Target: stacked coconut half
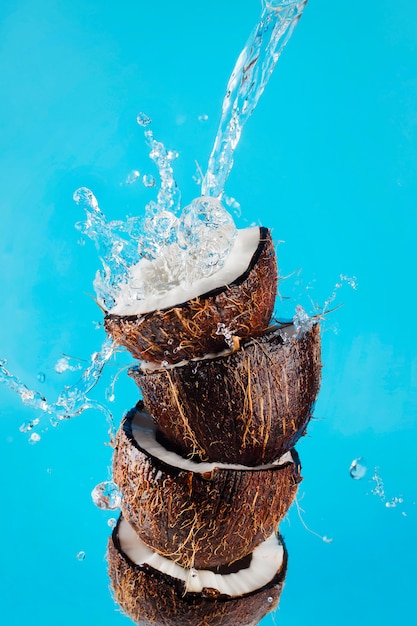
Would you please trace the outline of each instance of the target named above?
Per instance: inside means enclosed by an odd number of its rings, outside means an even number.
[[[117,435],[112,475],[122,494],[122,513],[108,546],[109,571],[115,598],[125,613],[136,623],[166,626],[252,626],[277,605],[286,573],[287,553],[277,527],[293,501],[301,478],[299,460],[293,446],[306,429],[320,385],[320,337],[318,325],[311,325],[302,333],[289,322],[270,325],[277,288],[277,269],[274,247],[268,229],[255,227],[239,231],[223,269],[190,285],[176,285],[161,296],[131,302],[125,294],[105,318],[106,331],[120,344],[126,346],[141,363],[130,371],[144,399],[125,416]]]

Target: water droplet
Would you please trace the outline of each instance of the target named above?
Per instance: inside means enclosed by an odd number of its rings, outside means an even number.
[[[403,502],[403,498],[401,497],[393,497],[391,500],[386,502],[385,505],[388,508],[395,508],[398,504],[402,504]]]
[[[151,118],[145,113],[144,112],[140,112],[137,116],[136,120],[139,125],[143,127],[145,127],[149,126],[152,122]]]
[[[268,597],[267,600],[268,603],[272,603],[273,602],[273,598],[272,597]]]
[[[97,507],[104,510],[115,510],[121,507],[121,494],[116,484],[111,481],[106,481],[97,485],[91,492],[92,500]]]
[[[168,361],[164,360],[161,362],[161,366],[164,367],[168,367],[169,365]]]
[[[55,371],[60,374],[68,370],[71,371],[78,371],[82,369],[82,365],[79,363],[77,363],[73,365],[70,363],[70,357],[64,356],[64,357],[59,358],[54,367]]]
[[[156,183],[156,181],[155,177],[149,174],[145,174],[142,179],[144,186],[150,188],[155,187]]]
[[[39,372],[37,375],[37,379],[40,383],[44,383],[46,379],[46,376],[44,372]]]
[[[28,441],[31,445],[35,444],[40,441],[41,438],[39,434],[37,433],[32,433],[29,438]]]
[[[310,317],[301,305],[296,305],[296,312],[293,318],[294,326],[296,330],[295,336],[299,336],[310,329],[314,322],[314,318]]]
[[[223,198],[226,204],[229,208],[233,210],[234,214],[238,217],[241,217],[242,213],[241,206],[240,204],[234,197],[223,195]]]
[[[372,495],[379,497],[381,501],[385,501],[386,498],[385,493],[384,487],[384,483],[380,475],[379,474],[379,467],[375,467],[374,469],[374,473],[372,477],[372,479],[375,483],[374,487],[371,491]]]
[[[76,559],[79,561],[84,561],[86,557],[86,555],[84,551],[79,551],[76,556]]]
[[[332,543],[333,541],[333,539],[326,536],[323,536],[322,538],[323,542],[327,543],[328,544]]]
[[[209,118],[210,117],[206,114],[202,114],[198,116],[198,121],[203,122],[207,121]]]
[[[367,472],[367,468],[364,459],[361,457],[356,457],[352,462],[350,466],[350,476],[355,480],[360,480],[365,476]]]
[[[78,205],[83,206],[87,206],[95,211],[99,212],[98,202],[95,196],[91,190],[85,187],[80,187],[75,191],[73,195],[73,199]]]
[[[357,290],[358,284],[356,276],[352,276],[352,277],[342,274],[340,274],[340,280],[346,282],[352,289]]]
[[[173,161],[177,159],[179,156],[179,152],[175,150],[168,150],[167,153],[167,158],[169,161]]]
[[[105,395],[106,399],[110,402],[114,402],[115,400],[114,386],[116,381],[115,378],[105,391]]]
[[[225,341],[229,348],[233,349],[234,345],[233,338],[233,331],[227,327],[224,323],[218,323],[216,331],[216,335],[223,336],[224,336]]]
[[[168,345],[172,345],[174,342],[173,338],[169,338],[167,341]]]
[[[24,422],[19,428],[20,432],[26,433],[33,429],[33,428],[39,424],[40,420],[39,418],[34,418],[36,419],[26,422]]]
[[[117,520],[114,518],[109,518],[107,522],[108,526],[112,528],[116,528],[115,527],[117,523]]]
[[[137,170],[132,170],[128,175],[125,182],[127,183],[125,184],[133,184],[137,181],[140,176],[140,172]]]

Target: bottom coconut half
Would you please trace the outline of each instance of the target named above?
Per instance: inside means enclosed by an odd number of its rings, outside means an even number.
[[[109,573],[115,599],[125,613],[135,622],[141,626],[254,626],[278,604],[287,568],[287,553],[280,537],[273,534],[244,559],[231,565],[209,570],[186,569],[149,549],[137,536],[127,522],[120,518],[109,541],[108,550]]]

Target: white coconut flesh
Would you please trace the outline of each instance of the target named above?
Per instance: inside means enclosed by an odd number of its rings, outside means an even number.
[[[153,274],[156,284],[164,269],[164,259],[160,257],[152,261],[144,258],[131,268],[128,281],[121,286],[115,306],[108,313],[121,316],[142,314],[160,309],[165,309],[185,302],[201,295],[229,284],[238,278],[247,270],[260,242],[260,227],[251,227],[246,229],[238,229],[230,251],[224,264],[220,269],[209,276],[201,278],[191,283],[183,282],[166,291],[150,295],[143,299],[135,299],[131,297],[135,292],[135,285],[139,285],[145,282],[150,282]],[[171,253],[168,245],[167,254]],[[180,264],[180,256],[178,255],[178,261]]]
[[[256,548],[252,553],[249,565],[235,572],[226,574],[218,574],[209,570],[186,569],[167,558],[153,551],[143,543],[125,520],[121,520],[118,527],[118,536],[121,550],[132,562],[139,566],[149,565],[154,569],[184,582],[187,592],[201,593],[204,588],[217,589],[221,594],[236,597],[253,592],[268,584],[281,569],[284,561],[284,547],[274,533]]]
[[[136,411],[131,423],[133,437],[140,448],[144,450],[151,456],[160,460],[167,465],[184,470],[196,473],[201,473],[211,472],[217,469],[238,470],[254,471],[262,469],[270,469],[290,463],[294,462],[291,451],[288,451],[277,460],[272,463],[253,467],[240,464],[232,464],[212,462],[197,462],[183,457],[173,451],[168,450],[160,443],[156,440],[156,427],[150,416],[143,412]]]

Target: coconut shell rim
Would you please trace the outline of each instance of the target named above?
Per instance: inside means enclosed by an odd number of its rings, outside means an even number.
[[[268,242],[267,236],[270,231],[267,227],[259,226],[259,242],[246,270],[235,279],[229,283],[205,292],[204,293],[174,305],[141,313],[125,315],[114,314],[106,311],[105,319],[133,321],[139,318],[145,318],[153,315],[156,311],[165,312],[177,308],[183,308],[190,305],[188,303],[198,300],[205,300],[209,298],[213,298],[234,286],[238,286],[246,280],[256,264],[264,249]]]
[[[223,350],[208,357],[198,357],[170,364],[170,368],[162,366],[151,369],[143,368],[140,363],[128,368],[128,376],[134,377],[133,372],[137,372],[141,375],[151,375],[157,373],[166,371],[170,369],[181,368],[187,366],[191,363],[204,363],[208,361],[213,362],[220,360],[226,359],[232,356],[257,342],[260,343],[263,337],[269,333],[274,334],[288,327],[294,326],[293,320],[276,320],[274,324],[270,324],[261,332],[263,333],[241,338],[238,349],[229,349]],[[314,327],[319,325],[319,321],[315,321],[311,326],[298,335],[290,337],[290,341],[297,341],[302,339]],[[135,318],[138,316],[129,316]],[[286,345],[282,342],[282,346]]]
[[[194,472],[190,469],[182,469],[167,462],[152,454],[145,448],[141,447],[133,435],[132,422],[137,412],[143,412],[152,417],[145,409],[143,401],[139,400],[135,407],[130,410],[124,417],[121,424],[121,427],[130,444],[140,452],[155,461],[162,466],[171,469],[198,474],[198,471]],[[283,469],[290,465],[294,465],[295,472],[301,477],[302,467],[299,455],[294,446],[287,452],[290,452],[293,460],[280,464],[273,463],[255,466],[247,466],[238,469],[231,464],[231,468],[216,466],[216,462],[208,462],[214,465],[212,472],[248,471],[249,472],[260,471],[258,472],[277,471]],[[201,462],[186,457],[182,457],[187,460],[195,462],[197,466]],[[177,451],[176,454],[180,456]]]
[[[125,553],[121,547],[118,532],[121,521],[125,521],[121,513],[111,534],[111,540],[115,549],[120,557],[134,570],[139,572],[142,571],[152,576],[156,576],[171,585],[176,593],[181,593],[181,598],[186,601],[193,598],[202,597],[207,601],[212,602],[224,602],[231,601],[252,596],[269,589],[273,586],[283,584],[286,576],[288,563],[288,552],[283,537],[277,531],[274,535],[281,544],[283,548],[283,558],[281,566],[270,581],[264,585],[248,593],[237,596],[231,596],[224,594],[217,595],[213,598],[210,594],[206,594],[203,587],[202,592],[194,592],[184,591],[185,586],[183,581],[158,570],[148,564],[137,564]]]

